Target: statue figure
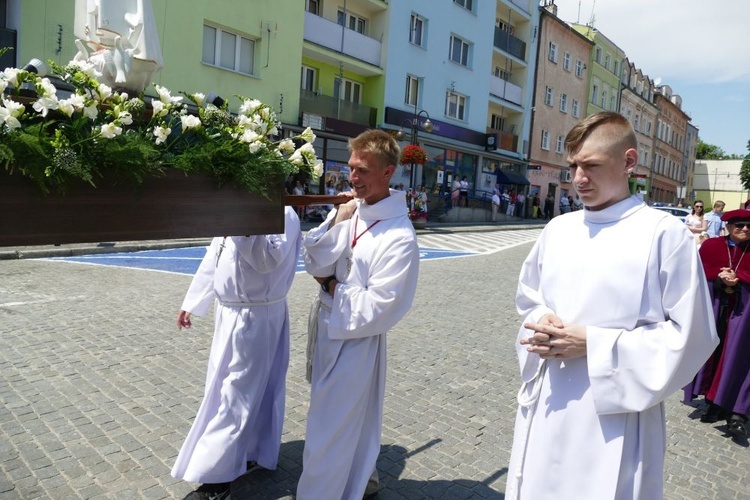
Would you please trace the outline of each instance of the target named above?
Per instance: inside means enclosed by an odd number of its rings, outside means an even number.
[[[102,75],[100,81],[117,90],[124,90],[138,95],[151,84],[153,75],[163,67],[163,60],[152,8],[151,0],[76,0],[74,30],[78,52],[73,60],[86,60],[93,64]]]

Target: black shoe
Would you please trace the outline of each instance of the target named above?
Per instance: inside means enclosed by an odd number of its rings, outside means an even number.
[[[700,421],[704,423],[714,423],[727,417],[725,410],[713,403],[709,403],[708,407],[704,414],[700,416]]]
[[[745,438],[747,437],[747,430],[745,424],[745,420],[739,415],[734,414],[728,421],[728,432],[734,437],[738,439]]]
[[[206,483],[197,488],[196,490],[188,494],[183,500],[231,500],[230,489],[230,483]]]

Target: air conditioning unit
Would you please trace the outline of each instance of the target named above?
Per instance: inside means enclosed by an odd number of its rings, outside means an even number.
[[[562,170],[561,173],[560,178],[561,182],[566,183],[568,183],[572,182],[572,175],[570,171],[568,170]]]

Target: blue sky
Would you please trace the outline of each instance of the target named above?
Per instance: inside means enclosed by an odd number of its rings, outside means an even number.
[[[746,24],[750,14],[750,0],[555,0],[558,10],[558,17],[565,21],[586,24],[593,18],[595,27],[624,51],[637,67],[653,79],[659,78],[683,99],[683,109],[692,119],[691,123],[699,128],[701,140],[721,147],[728,154],[748,155],[747,144],[750,138],[750,31]]]

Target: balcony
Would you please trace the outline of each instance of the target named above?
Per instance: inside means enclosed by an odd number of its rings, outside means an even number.
[[[500,149],[513,152],[517,152],[518,142],[518,136],[498,129],[494,129],[487,127],[487,134],[497,134],[497,149]]]
[[[0,28],[0,48],[4,48],[7,47],[12,49],[5,52],[0,58],[0,68],[16,67],[17,65],[16,61],[17,47],[16,39],[17,35],[15,30],[4,28]]]
[[[499,28],[495,28],[494,41],[494,46],[499,49],[504,51],[509,54],[514,56],[523,61],[526,62],[525,54],[526,50],[526,43],[505,31],[505,30]]]
[[[337,23],[311,13],[305,12],[304,40],[373,65],[380,67],[382,45],[379,41],[342,26]]]
[[[300,91],[300,113],[304,112],[358,124],[367,127],[372,128],[376,127],[377,109],[309,91],[304,89]]]
[[[497,97],[518,105],[522,107],[523,93],[523,89],[520,87],[512,83],[491,74],[490,89],[490,93]]]

